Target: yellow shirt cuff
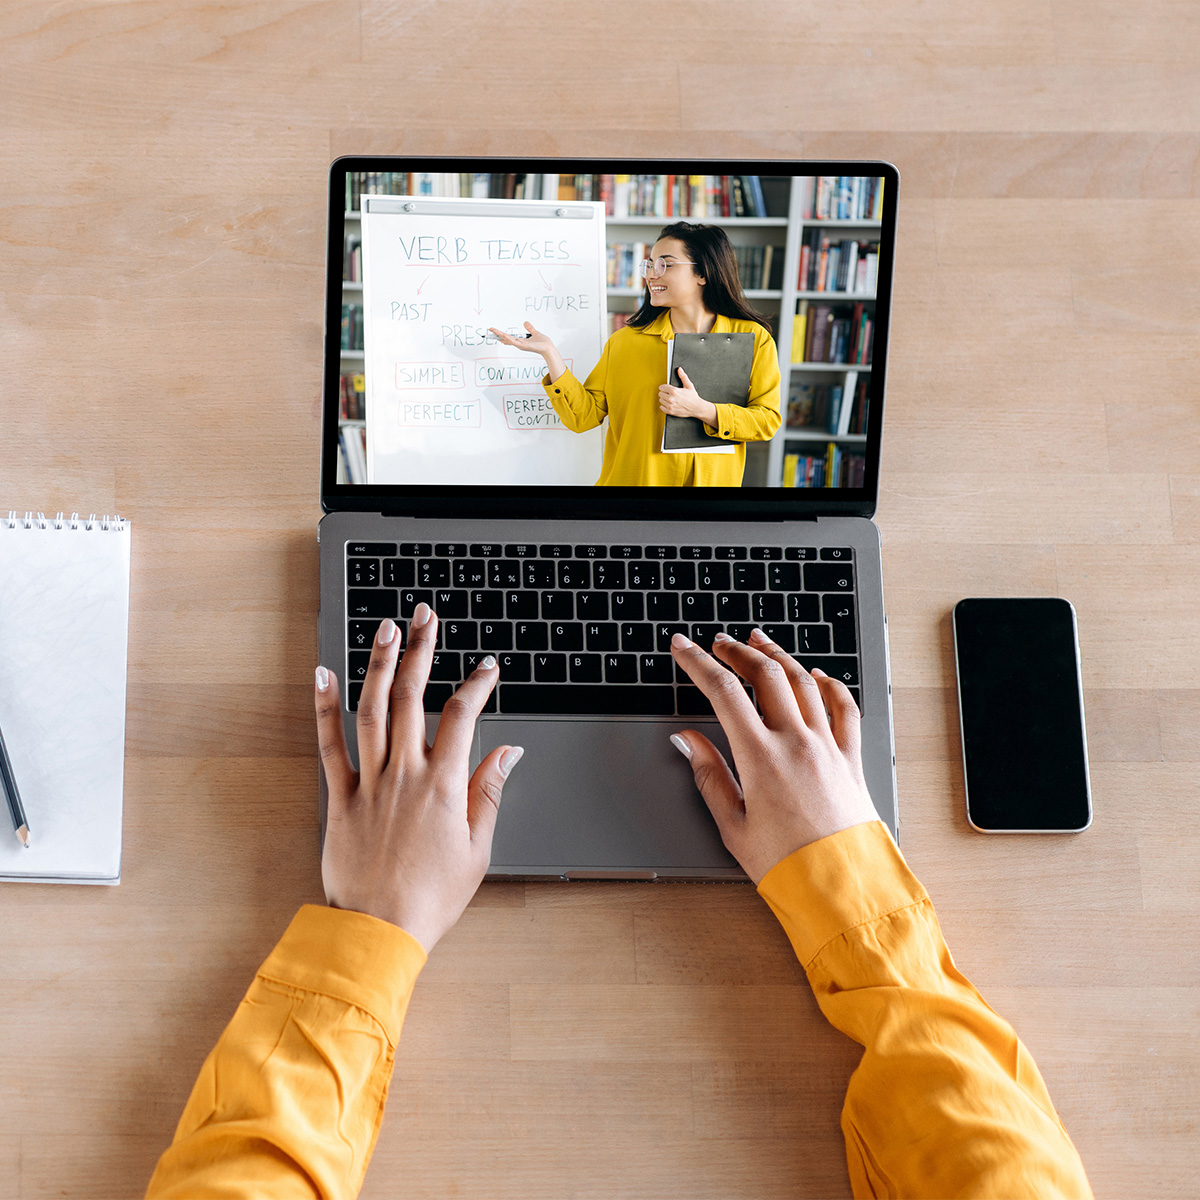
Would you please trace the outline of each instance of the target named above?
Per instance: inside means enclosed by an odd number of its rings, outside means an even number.
[[[412,988],[428,957],[419,940],[390,922],[359,912],[306,903],[295,916],[257,975],[308,991],[331,996],[367,1011],[380,1023],[393,1047],[397,1044]]]
[[[760,882],[757,889],[780,920],[801,963],[806,969],[828,943],[850,930],[891,912],[929,900],[927,893],[909,869],[885,824],[878,820],[853,826],[801,847],[770,869]]]

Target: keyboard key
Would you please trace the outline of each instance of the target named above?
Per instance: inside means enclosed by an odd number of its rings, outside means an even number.
[[[671,640],[673,634],[677,632],[689,637],[689,625],[681,623],[659,623],[655,627],[656,650],[661,653],[669,653]]]
[[[640,559],[643,555],[640,547],[628,545],[615,545],[610,547],[610,557],[614,559],[625,560]]]
[[[400,556],[404,556],[412,558],[425,557],[431,556],[433,552],[432,544],[421,542],[400,543],[399,551]]]
[[[540,682],[565,682],[566,676],[567,655],[559,653],[534,653],[533,658],[534,679]],[[514,711],[506,706],[504,711]],[[527,709],[523,711],[537,711]]]
[[[624,589],[626,585],[626,564],[600,561],[593,564],[592,579],[592,587],[597,589],[614,590]]]
[[[370,542],[347,542],[346,547],[347,557],[369,556],[374,557],[394,556],[396,552],[396,543]]]
[[[716,634],[722,631],[722,626],[718,624],[699,623],[691,625],[690,639],[707,652],[711,653],[713,640]]]
[[[512,589],[517,589],[522,586],[521,580],[522,568],[519,562],[507,559],[492,559],[487,561],[488,583],[491,588]]]
[[[770,563],[768,570],[768,587],[774,591],[800,591],[802,586],[799,564],[788,562]]]
[[[383,582],[386,587],[412,587],[416,581],[415,563],[411,559],[389,558],[383,560]]]
[[[644,546],[644,557],[648,559],[652,559],[660,561],[670,560],[675,558],[677,553],[677,548],[672,546],[660,545]]]
[[[500,557],[503,553],[503,547],[499,544],[488,543],[484,544],[471,544],[469,548],[469,553],[472,558],[481,558]]]
[[[507,544],[505,547],[505,558],[516,558],[537,557],[537,546],[530,544],[520,543],[518,544]]]
[[[433,590],[403,589],[399,592],[400,615],[406,619],[413,617],[417,604],[424,602],[432,608],[433,600]]]
[[[823,619],[832,625],[833,650],[838,654],[854,654],[856,650],[856,632],[853,595],[831,595],[823,597]]]
[[[721,593],[717,595],[716,614],[718,620],[724,623],[735,621],[748,621],[750,617],[748,595],[744,593]]]
[[[831,649],[830,630],[828,626],[821,624],[817,625],[801,625],[796,627],[798,643],[797,650],[800,654],[828,654]]]
[[[732,623],[726,625],[725,631],[733,638],[738,641],[744,643],[748,643],[749,636],[754,627],[752,623]]]
[[[576,545],[574,549],[574,554],[577,559],[602,559],[607,557],[607,547],[603,545]]]
[[[643,561],[629,564],[628,573],[629,587],[641,590],[656,589],[660,586],[661,569],[658,563]]]
[[[604,621],[609,618],[609,595],[605,592],[579,592],[575,599],[576,615],[578,619]]]
[[[787,615],[787,620],[794,623],[809,622],[815,622],[820,620],[820,607],[818,597],[814,595],[798,594],[790,594],[786,597]]]
[[[731,586],[731,569],[728,563],[713,562],[701,564],[698,568],[698,589],[712,591],[729,591]]]
[[[646,618],[653,621],[672,620],[678,620],[680,616],[680,598],[677,592],[652,592],[646,595]]]
[[[428,713],[440,713],[455,690],[454,685],[450,683],[428,683],[425,689],[423,700],[424,711]]]
[[[506,616],[511,619],[536,619],[539,614],[538,593],[531,591],[510,591],[506,594]]]
[[[460,654],[452,651],[439,651],[434,653],[431,662],[429,679],[434,680],[457,682],[462,679],[462,667]]]
[[[696,589],[696,568],[694,563],[688,562],[671,562],[664,565],[662,576],[662,584],[664,588],[681,591],[691,591]]]
[[[754,560],[777,560],[783,558],[783,551],[781,547],[769,546],[758,546],[750,548],[750,558]]]
[[[566,685],[558,687],[545,687],[536,684],[503,684],[500,689],[500,711],[505,713],[556,714],[672,715],[674,711],[674,688],[670,686],[649,687],[637,685]]]
[[[573,550],[572,546],[564,544],[549,544],[540,546],[539,554],[541,558],[562,559],[571,558]]]
[[[527,653],[508,653],[502,652],[496,655],[502,681],[529,681],[531,677],[531,655]]]
[[[397,617],[397,591],[389,589],[361,590],[351,589],[347,591],[347,618],[380,617]]]
[[[747,558],[747,549],[743,546],[719,546],[714,548],[714,557],[718,559],[727,560],[743,560]]]
[[[440,620],[455,617],[468,617],[469,595],[466,591],[444,590],[435,590],[432,606]]]
[[[348,645],[350,649],[370,649],[374,641],[380,620],[351,620],[348,624]]]
[[[644,599],[642,593],[614,592],[611,599],[611,614],[614,619],[628,621],[640,621],[645,618]]]
[[[452,577],[455,586],[471,589],[485,587],[487,582],[486,564],[483,560],[459,559],[452,564]]]
[[[784,555],[785,559],[793,561],[812,561],[817,559],[817,550],[813,547],[786,547]]]
[[[853,698],[861,713],[862,709],[862,704],[860,688],[858,687],[848,687],[848,690]]]
[[[674,661],[670,654],[644,654],[639,655],[639,666],[642,683],[671,683],[674,677]]]
[[[479,663],[490,652],[483,650],[478,650],[463,654],[463,676],[464,678],[474,672]]]
[[[761,627],[769,638],[787,652],[792,654],[796,649],[796,634],[793,626],[786,624],[766,624]]]
[[[347,586],[366,587],[373,587],[378,585],[380,581],[380,560],[375,558],[352,558],[347,560]]]
[[[852,552],[850,548],[833,548],[825,547],[820,550],[820,559],[828,561],[846,561],[850,560],[852,556]]]
[[[575,683],[599,683],[601,679],[601,655],[590,653],[577,653],[568,655],[568,667],[570,680]]]
[[[572,560],[558,562],[558,587],[566,589],[579,589],[591,588],[591,571],[589,563]]]
[[[735,565],[733,572],[733,585],[736,590],[749,591],[763,591],[766,587],[766,575],[765,564],[758,562],[750,562]]]
[[[548,649],[548,626],[542,622],[518,622],[515,627],[516,647],[523,650],[543,650]]]
[[[471,616],[476,619],[487,618],[498,618],[503,616],[503,594],[498,591],[477,590],[470,593],[471,603]]]
[[[583,648],[583,626],[573,622],[551,622],[550,629],[551,647],[556,650],[579,650]]]
[[[714,711],[706,696],[698,687],[689,685],[682,685],[676,688],[677,708],[679,715],[714,715]]]
[[[840,679],[844,684],[858,686],[859,682],[856,658],[848,656],[823,656],[801,652],[795,656],[808,670],[818,667],[831,677]]]
[[[524,587],[538,590],[553,589],[556,585],[555,563],[535,560],[525,560],[522,565],[521,576]]]
[[[637,683],[637,656],[633,654],[614,654],[610,653],[602,655],[603,659],[605,678],[608,683]]]
[[[513,623],[506,621],[482,621],[479,626],[480,646],[483,651],[505,650],[513,648]]]
[[[712,558],[712,550],[710,547],[690,546],[683,546],[679,548],[679,556],[681,559],[694,560],[703,560]]]
[[[680,599],[681,608],[680,613],[682,619],[691,622],[710,622],[714,620],[715,612],[715,597],[707,593],[692,593],[683,595]]]
[[[848,563],[807,563],[804,568],[804,578],[805,590],[809,592],[853,591],[854,583],[853,566]]]
[[[441,626],[447,648],[459,650],[473,650],[478,648],[478,627],[475,621],[466,621],[454,620],[444,622]]]
[[[651,624],[637,623],[626,623],[621,625],[621,648],[626,651],[649,651],[654,649],[654,628]]]
[[[751,617],[756,623],[771,622],[778,622],[783,620],[785,607],[783,594],[775,593],[754,593],[751,597]]]
[[[467,545],[460,543],[440,543],[435,545],[433,553],[440,558],[465,558],[468,552]]]
[[[614,651],[618,649],[619,639],[619,627],[616,622],[585,623],[584,629],[587,647],[589,651]]]
[[[450,563],[444,560],[428,559],[418,559],[416,564],[417,578],[417,587],[444,587],[450,585]]]
[[[348,657],[348,680],[352,682],[361,682],[365,680],[368,670],[371,653],[367,651],[350,651]]]
[[[347,706],[348,710],[352,712],[357,710],[359,701],[363,687],[363,683],[350,683],[348,687]]]
[[[573,594],[569,592],[542,592],[541,597],[541,615],[544,620],[571,620],[574,616],[574,605]]]

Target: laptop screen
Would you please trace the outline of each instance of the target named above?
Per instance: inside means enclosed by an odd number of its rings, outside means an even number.
[[[888,162],[845,162],[342,158],[331,166],[322,478],[324,507],[442,514],[683,516],[873,512],[877,487],[898,174]]]

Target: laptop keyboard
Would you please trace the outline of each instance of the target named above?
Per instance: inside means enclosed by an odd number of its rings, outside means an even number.
[[[346,551],[347,673],[349,710],[357,708],[376,631],[383,618],[392,617],[405,633],[417,604],[426,601],[439,617],[437,645],[425,694],[425,711],[440,712],[446,700],[485,655],[496,656],[500,676],[483,712],[524,714],[712,715],[712,706],[670,655],[671,636],[679,631],[711,653],[713,638],[721,630],[743,643],[756,625],[808,669],[818,667],[846,684],[861,709],[853,553],[850,548],[705,545],[521,544],[347,542]]]

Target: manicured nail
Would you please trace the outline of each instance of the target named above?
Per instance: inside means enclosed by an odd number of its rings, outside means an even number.
[[[396,623],[390,618],[385,618],[379,628],[377,635],[378,644],[382,646],[389,645],[395,636],[397,629]]]
[[[672,734],[669,739],[675,747],[690,761],[692,757],[692,750],[686,741],[679,734]]]
[[[723,631],[717,633],[714,637],[714,642],[728,642],[736,640]]]
[[[690,648],[695,644],[681,632],[677,632],[673,634],[671,641],[672,646],[679,648]]]
[[[429,605],[425,602],[420,602],[416,607],[412,619],[412,625],[419,628],[425,625],[432,615],[432,611]]]
[[[507,778],[511,770],[521,758],[524,752],[523,747],[516,746],[509,749],[502,757],[499,764],[499,768],[503,777]]]
[[[818,676],[825,677],[826,673],[819,668],[813,668],[810,673],[814,676]]]
[[[329,674],[327,669],[323,666],[318,666],[315,673],[316,677],[316,684],[318,691],[322,692],[326,691],[329,685]]]
[[[489,654],[478,663],[477,670],[489,670],[496,666],[496,661],[495,657]]]
[[[751,632],[749,636],[749,641],[769,642],[770,640],[763,630],[756,626]]]

